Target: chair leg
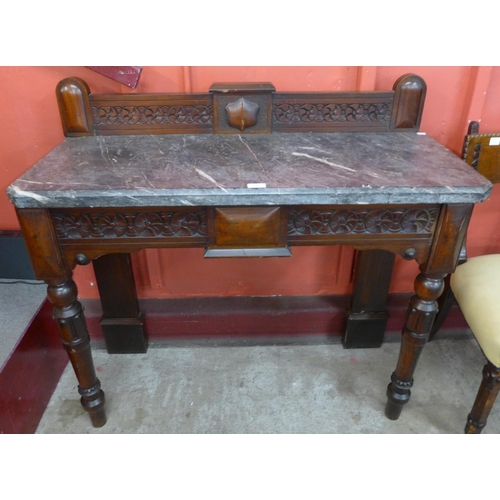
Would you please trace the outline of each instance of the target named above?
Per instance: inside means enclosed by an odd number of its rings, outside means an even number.
[[[493,406],[500,388],[500,369],[489,362],[483,367],[483,378],[477,395],[472,409],[468,417],[465,429],[465,434],[480,434],[486,424],[488,416]]]
[[[451,309],[455,302],[455,297],[451,289],[450,284],[450,274],[444,278],[444,288],[443,292],[437,300],[438,306],[438,312],[435,318],[429,337],[428,341],[432,341],[444,323],[449,314]]]

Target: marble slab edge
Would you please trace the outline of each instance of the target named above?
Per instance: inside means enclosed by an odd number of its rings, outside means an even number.
[[[308,205],[373,205],[382,204],[393,205],[443,204],[479,203],[489,198],[493,185],[488,181],[483,186],[471,187],[451,187],[374,188],[289,189],[229,189],[149,190],[145,189],[128,192],[124,190],[94,191],[90,190],[38,191],[34,190],[24,191],[13,184],[6,190],[10,200],[17,208],[75,208],[150,207],[199,206]]]

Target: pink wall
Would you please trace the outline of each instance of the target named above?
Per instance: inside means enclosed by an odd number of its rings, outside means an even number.
[[[4,193],[7,186],[39,159],[63,140],[54,90],[61,78],[77,75],[87,81],[93,93],[206,92],[211,84],[217,81],[269,81],[282,91],[390,90],[395,80],[404,73],[416,73],[425,79],[428,89],[421,129],[459,155],[469,120],[481,120],[481,133],[500,131],[500,67],[232,67],[144,67],[137,89],[132,90],[84,67],[0,67],[0,100],[5,119],[0,122],[2,145],[0,149],[0,209],[2,214],[0,229],[19,229],[13,208]],[[151,250],[139,252],[133,256],[139,295],[143,297],[173,297],[223,295],[305,295],[349,293],[353,251],[349,248],[312,247],[308,248],[293,248],[293,257],[278,259],[203,259],[203,250]],[[470,255],[494,251],[500,248],[500,233],[494,229],[500,226],[500,191],[495,188],[492,197],[475,209],[469,232]],[[391,292],[410,292],[417,269],[415,262],[407,262],[397,257]],[[91,265],[74,270],[81,297],[98,297]]]

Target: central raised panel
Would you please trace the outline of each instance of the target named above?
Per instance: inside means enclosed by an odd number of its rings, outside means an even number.
[[[286,210],[280,207],[218,207],[210,210],[209,221],[209,246],[205,253],[205,257],[253,257],[276,256],[290,256],[291,252],[287,246],[286,237],[287,216]]]
[[[280,208],[256,207],[230,207],[226,208],[216,208],[216,243],[220,246],[244,246],[248,247],[271,246],[275,246],[279,245],[280,239]]]

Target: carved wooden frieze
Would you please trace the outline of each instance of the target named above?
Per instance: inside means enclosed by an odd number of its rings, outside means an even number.
[[[334,210],[308,209],[294,209],[289,211],[288,224],[288,235],[293,236],[367,234],[380,234],[431,235],[438,216],[439,208],[430,208],[356,209],[358,208]]]
[[[139,212],[70,212],[66,213],[57,211],[52,213],[52,218],[58,238],[63,239],[86,239],[153,238],[177,238],[206,237],[208,233],[206,211],[201,210],[197,211],[161,211]]]
[[[331,122],[389,122],[391,117],[392,107],[392,103],[312,103],[303,102],[291,104],[277,104],[273,105],[273,123],[290,123]]]
[[[89,120],[91,120],[94,133],[104,134],[177,133],[181,132],[208,133],[213,130],[213,100],[211,95],[203,94],[178,95],[174,94],[148,94],[114,95],[89,95]]]
[[[307,130],[317,131],[354,130],[374,130],[387,131],[390,126],[393,109],[393,93],[368,93],[361,95],[354,93],[284,93],[275,95],[273,99],[272,118],[273,130],[280,131]]]
[[[393,91],[309,92],[278,92],[270,82],[252,83],[213,83],[208,93],[134,94],[92,94],[87,84],[79,78],[68,78],[60,82],[56,91],[64,130],[66,136],[93,135],[203,133],[230,134],[268,134],[272,132],[399,131],[417,131],[419,127],[426,93],[425,81],[415,75],[404,75],[394,83]]]
[[[213,123],[213,117],[212,106],[205,105],[185,106],[176,105],[172,106],[91,106],[92,119],[94,126],[105,125],[161,125],[182,124],[186,125],[193,124],[209,124]]]
[[[52,218],[57,235],[61,240],[152,238],[208,238],[207,216],[205,210],[187,211],[113,212],[81,212],[73,211],[65,213],[58,211],[52,212]],[[431,236],[440,209],[436,208],[350,209],[330,210],[293,208],[289,210],[287,232],[289,237],[297,237],[360,234],[384,235],[391,234]]]

